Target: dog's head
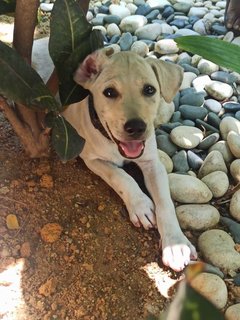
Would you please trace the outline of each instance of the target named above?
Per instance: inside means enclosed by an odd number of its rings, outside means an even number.
[[[163,98],[166,102],[171,102],[180,86],[182,79],[182,69],[175,65],[157,59],[149,58],[145,59],[134,53],[130,52],[122,52],[114,54],[111,49],[103,49],[88,56],[76,71],[74,78],[76,82],[91,92],[93,96],[95,109],[102,124],[112,139],[118,146],[120,153],[127,158],[138,158],[143,152],[146,139],[153,133],[154,127],[154,122],[160,104]]]

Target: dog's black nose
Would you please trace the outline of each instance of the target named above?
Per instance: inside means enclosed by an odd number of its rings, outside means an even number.
[[[135,118],[127,121],[124,126],[124,130],[128,133],[129,136],[137,138],[139,137],[145,132],[146,128],[146,124],[143,120],[139,118]]]

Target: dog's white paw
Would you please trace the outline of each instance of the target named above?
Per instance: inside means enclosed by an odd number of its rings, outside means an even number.
[[[164,265],[168,266],[175,271],[180,271],[184,269],[189,263],[192,260],[196,260],[197,258],[197,253],[195,248],[190,242],[183,234],[178,234],[180,235],[175,235],[172,237],[168,237],[167,239],[163,239],[162,244],[162,260],[164,264]]]
[[[156,219],[154,211],[154,205],[152,201],[148,196],[143,193],[131,199],[130,203],[126,204],[128,209],[129,215],[131,221],[136,227],[140,227],[141,225],[147,230],[151,228],[156,227]]]

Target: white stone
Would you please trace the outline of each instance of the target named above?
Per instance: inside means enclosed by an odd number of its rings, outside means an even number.
[[[134,15],[138,7],[134,4],[132,3],[128,3],[126,6],[126,8],[130,11],[131,15]]]
[[[211,83],[206,85],[205,88],[209,95],[218,100],[222,100],[230,98],[233,94],[233,89],[229,84],[220,82],[221,81],[212,81]]]
[[[173,169],[173,163],[171,159],[168,155],[168,154],[163,151],[158,149],[158,156],[160,160],[164,166],[167,172],[167,173],[171,173]]]
[[[197,78],[193,80],[192,84],[196,91],[198,92],[202,92],[204,90],[205,86],[211,84],[209,83],[213,83],[212,82],[211,78],[207,75],[203,75],[205,76],[201,76],[195,77]]]
[[[233,131],[230,131],[227,137],[227,142],[230,149],[232,153],[236,158],[240,158],[240,134],[237,133]]]
[[[198,246],[205,260],[213,265],[218,267],[224,271],[234,271],[239,269],[240,263],[240,255],[235,249],[235,244],[231,236],[226,232],[222,230],[216,229],[208,230],[201,234],[198,240]]]
[[[240,46],[240,36],[237,37],[236,36],[232,42],[232,44],[236,44],[236,45]]]
[[[212,196],[212,194],[208,187],[200,180],[198,178],[188,175],[184,175],[173,173],[168,174],[169,180],[170,190],[172,198],[172,199],[181,203],[190,203],[194,204],[195,203],[197,204],[206,203],[211,200]]]
[[[195,277],[191,282],[191,286],[202,295],[211,302],[219,309],[220,309],[224,308],[227,302],[228,298],[228,293],[226,285],[224,281],[218,276],[214,274],[208,273],[201,273]]]
[[[40,9],[43,11],[48,12],[52,11],[53,7],[54,4],[52,3],[41,3],[40,5]]]
[[[185,28],[177,30],[175,34],[177,35],[186,36],[191,36],[189,35],[194,36],[199,36],[199,32],[198,34],[197,32],[190,29],[186,29]]]
[[[203,138],[203,134],[201,130],[195,127],[185,126],[180,126],[173,129],[170,134],[171,140],[178,146],[185,149],[190,149],[194,148],[200,143]]]
[[[170,61],[171,61],[175,63],[176,62],[178,58],[178,54],[167,54],[163,55],[158,59],[169,62]]]
[[[189,204],[187,205],[183,205],[176,207],[176,212],[179,223],[182,229],[193,230],[206,230],[213,227],[219,222],[220,216],[218,210],[214,207],[210,205],[206,204]]]
[[[210,153],[212,151],[216,150],[220,152],[221,153],[226,164],[229,164],[233,159],[234,158],[232,152],[230,150],[227,142],[223,140],[220,140],[210,147],[208,151]]]
[[[230,208],[229,206],[231,216],[235,218],[238,221],[240,221],[240,190],[239,190],[235,192],[232,197],[230,203]]]
[[[198,64],[198,68],[201,74],[211,75],[212,73],[217,71],[219,70],[219,66],[216,64],[210,61],[205,59],[201,59]]]
[[[107,32],[106,28],[103,26],[98,25],[100,26],[95,26],[91,29],[96,30],[100,30],[103,36],[106,36]]]
[[[173,32],[174,32],[172,27],[166,23],[161,23],[162,34],[173,34]]]
[[[211,151],[207,156],[201,166],[198,173],[198,176],[200,179],[209,174],[216,171],[222,171],[226,173],[226,175],[228,171],[222,155],[219,151],[215,150],[213,151]]]
[[[228,308],[225,313],[225,320],[240,320],[240,303],[233,305],[229,307]]]
[[[194,23],[193,28],[193,30],[200,34],[201,35],[206,35],[207,33],[204,21],[202,20],[204,19],[202,19],[198,20],[198,21]]]
[[[213,195],[213,197],[218,198],[223,196],[227,191],[229,187],[229,181],[228,177],[226,173],[221,171],[217,171],[210,173],[202,178],[201,180],[206,184],[212,193]]]
[[[240,182],[240,159],[237,159],[233,161],[230,166],[230,171],[232,176],[236,182]]]
[[[135,41],[131,47],[131,51],[135,52],[141,56],[144,57],[149,53],[149,48],[145,42],[141,41],[136,41],[136,43]]]
[[[121,49],[119,45],[117,44],[112,44],[106,47],[108,48],[112,48],[114,51],[114,53],[117,53],[121,51]]]
[[[197,66],[199,62],[199,61],[203,58],[199,55],[196,54],[192,56],[191,62],[192,66],[197,67]]]
[[[191,87],[192,84],[194,80],[195,78],[196,80],[197,76],[195,73],[191,72],[184,72],[183,79],[180,89],[181,90]]]
[[[130,10],[127,8],[121,5],[113,4],[112,3],[109,7],[109,10],[110,14],[115,15],[121,18],[122,19],[126,17],[131,15]]]
[[[204,18],[203,17],[208,11],[208,9],[204,7],[198,7],[200,8],[194,7],[193,7],[189,10],[188,14],[189,18],[191,16],[196,16],[200,18]]]
[[[132,16],[128,16],[122,19],[121,24],[120,22],[120,27],[123,32],[127,32],[134,33],[138,28],[142,27],[147,24],[147,18],[144,16],[138,15],[134,15]]]
[[[219,113],[222,107],[221,103],[216,100],[212,99],[206,99],[204,103],[204,104],[207,108],[209,110],[212,112],[216,113],[217,114]]]
[[[148,24],[142,27],[138,28],[135,32],[135,34],[138,38],[139,39],[152,40],[156,40],[156,39],[161,33],[162,32],[161,25],[157,23],[151,23],[153,24]]]
[[[179,49],[176,43],[173,39],[161,39],[155,43],[155,47],[154,51],[161,54],[169,54],[176,53],[180,50]]]
[[[147,3],[151,8],[158,8],[162,9],[166,6],[168,6],[172,4],[169,1],[165,0],[147,0],[146,4]]]
[[[240,121],[232,117],[226,117],[224,118],[223,118],[220,124],[220,129],[221,135],[224,140],[227,140],[227,137],[230,131],[233,131],[237,133],[238,134],[240,134]]]
[[[121,32],[117,24],[113,23],[112,23],[108,25],[106,31],[107,29],[107,34],[111,37],[113,37],[115,35],[121,35]]]

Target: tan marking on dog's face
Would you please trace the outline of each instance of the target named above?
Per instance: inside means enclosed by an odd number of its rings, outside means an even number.
[[[124,130],[124,124],[129,120],[137,118],[141,119],[146,123],[147,128],[141,139],[145,141],[154,129],[154,122],[160,101],[160,91],[158,82],[154,73],[150,65],[142,58],[132,54],[120,53],[114,55],[104,64],[101,72],[97,78],[88,88],[93,93],[95,109],[104,127],[107,124],[115,138],[121,141],[126,141],[130,139]],[[152,95],[146,95],[143,90],[147,86],[154,88],[156,92]],[[110,96],[106,96],[108,93]]]

